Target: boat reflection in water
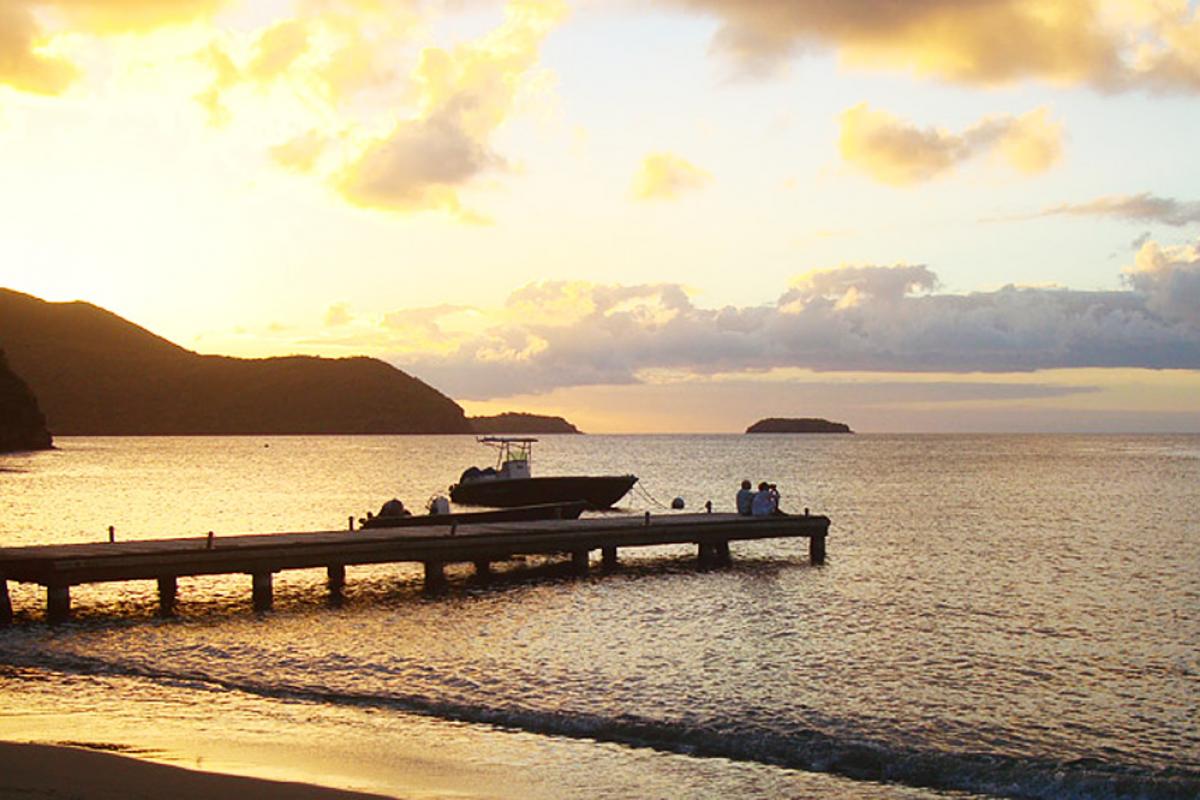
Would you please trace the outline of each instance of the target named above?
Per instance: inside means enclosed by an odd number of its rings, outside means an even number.
[[[575,501],[585,501],[589,509],[605,509],[611,507],[629,492],[638,479],[633,475],[611,476],[560,476],[532,477],[530,465],[532,445],[538,439],[507,437],[484,437],[477,440],[498,450],[497,466],[484,469],[471,467],[464,471],[458,483],[450,487],[450,499],[457,504],[503,508]]]

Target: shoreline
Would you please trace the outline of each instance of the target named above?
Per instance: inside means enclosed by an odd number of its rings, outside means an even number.
[[[81,798],[88,800],[131,800],[135,798],[171,797],[177,800],[209,800],[214,797],[244,796],[264,800],[383,800],[389,796],[342,788],[333,788],[304,783],[254,778],[164,764],[142,759],[129,754],[68,745],[0,741],[0,800],[11,798],[50,800]]]

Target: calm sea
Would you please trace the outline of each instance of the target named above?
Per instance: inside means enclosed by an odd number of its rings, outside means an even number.
[[[1200,444],[1198,436],[617,436],[543,437],[534,454],[534,473],[637,473],[644,489],[622,503],[636,514],[680,495],[694,511],[707,500],[728,511],[741,478],[776,481],[788,510],[828,514],[833,522],[826,565],[810,566],[804,540],[735,544],[732,569],[700,571],[688,546],[622,551],[620,571],[575,579],[551,559],[506,564],[501,580],[481,588],[461,569],[443,598],[423,598],[418,573],[407,566],[350,567],[345,605],[326,607],[323,571],[285,572],[276,577],[276,611],[258,617],[250,609],[248,576],[180,579],[180,617],[157,621],[155,586],[145,582],[75,588],[75,622],[52,629],[41,622],[45,598],[36,586],[11,586],[19,623],[0,633],[0,738],[101,744],[172,762],[420,797],[890,797],[1191,798],[1200,796]],[[338,528],[394,495],[417,507],[488,454],[469,437],[241,437],[237,438],[64,438],[55,452],[0,457],[0,545],[105,540],[109,524],[123,538]]]

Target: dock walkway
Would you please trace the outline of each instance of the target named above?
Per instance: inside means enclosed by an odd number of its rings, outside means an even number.
[[[486,577],[492,563],[526,555],[570,554],[576,573],[588,571],[591,551],[600,550],[605,567],[616,566],[618,547],[695,543],[701,564],[717,565],[730,563],[730,541],[790,537],[808,537],[810,561],[823,564],[829,519],[823,516],[779,516],[752,518],[728,514],[647,514],[643,516],[610,516],[579,519],[343,531],[258,534],[0,548],[0,625],[11,623],[13,616],[7,581],[35,583],[47,588],[47,620],[57,623],[70,617],[70,586],[91,583],[136,580],[158,580],[160,614],[172,615],[176,602],[178,577],[241,573],[251,575],[253,606],[260,611],[271,609],[273,573],[288,569],[327,568],[330,592],[340,593],[344,587],[346,566],[404,562],[424,564],[425,590],[437,591],[445,587],[445,563],[473,563],[479,576]]]

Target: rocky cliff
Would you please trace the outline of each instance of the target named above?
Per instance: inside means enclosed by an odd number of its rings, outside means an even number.
[[[0,349],[0,452],[46,449],[52,447],[52,438],[47,430],[45,418],[34,395],[24,381],[9,367],[4,352]]]

